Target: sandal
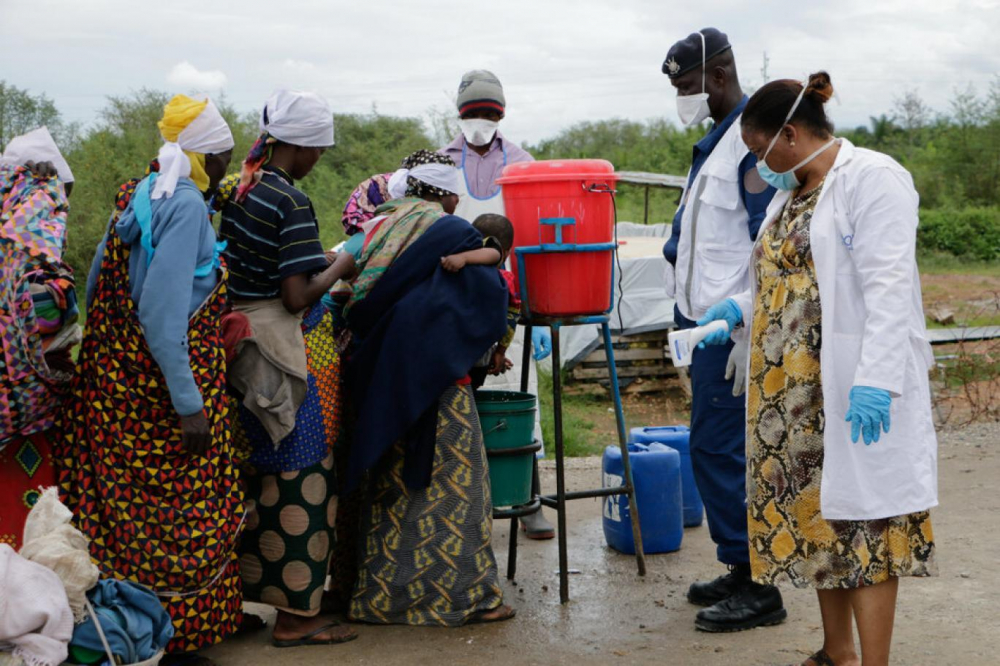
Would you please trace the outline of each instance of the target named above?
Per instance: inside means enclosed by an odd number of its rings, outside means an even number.
[[[836,666],[835,662],[832,659],[823,649],[821,649],[808,658],[807,661],[811,660],[816,666]],[[803,666],[800,664],[796,665],[790,665],[793,666]]]
[[[501,622],[513,619],[516,615],[516,610],[509,606],[504,605],[491,610],[478,612],[474,614],[467,620],[466,624],[483,624]]]
[[[316,637],[331,629],[341,626],[341,622],[333,621],[315,630],[296,639],[283,640],[273,639],[272,644],[278,648],[284,648],[306,646],[329,645],[340,644],[352,641],[358,638],[358,633],[352,632],[338,638],[318,639]]]

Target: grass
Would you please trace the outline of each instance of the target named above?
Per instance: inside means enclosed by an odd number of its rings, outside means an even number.
[[[960,327],[981,327],[996,326],[1000,325],[1000,315],[985,315],[963,319],[953,324],[944,325],[936,321],[929,317],[926,317],[926,324],[928,329],[944,329]]]
[[[1000,277],[1000,261],[987,262],[964,258],[941,252],[919,251],[917,256],[920,273],[929,275],[952,274],[971,275],[995,277]]]

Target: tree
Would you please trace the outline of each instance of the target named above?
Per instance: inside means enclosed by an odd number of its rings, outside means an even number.
[[[905,92],[901,97],[897,97],[894,102],[895,116],[903,130],[911,134],[927,126],[931,117],[931,110],[923,101],[916,89]]]
[[[893,117],[888,116],[884,113],[877,117],[873,116],[870,117],[871,129],[871,134],[874,141],[874,145],[880,146],[888,142],[890,138],[897,130]]]
[[[46,126],[57,142],[62,143],[72,138],[66,133],[72,134],[76,127],[64,125],[60,114],[51,100],[43,94],[35,96],[28,91],[0,81],[0,148],[5,148],[8,142],[15,137],[42,126]]]

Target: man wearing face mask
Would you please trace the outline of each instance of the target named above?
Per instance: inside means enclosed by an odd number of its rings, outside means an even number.
[[[754,157],[742,140],[739,119],[747,100],[739,84],[732,49],[726,34],[708,27],[672,45],[661,68],[677,91],[677,110],[685,126],[694,126],[711,117],[713,122],[707,134],[694,145],[691,169],[664,253],[669,264],[666,282],[668,295],[676,299],[675,321],[679,328],[692,328],[712,305],[747,288],[749,252],[775,190],[760,178]],[[710,534],[717,547],[718,560],[729,567],[729,573],[711,581],[693,583],[688,592],[689,602],[706,607],[697,614],[696,627],[705,631],[737,631],[780,622],[787,616],[777,587],[754,584],[750,578],[745,485],[745,408],[743,396],[746,346],[730,344],[696,350],[691,368],[692,406],[690,448],[695,479],[706,510]]]
[[[483,214],[505,215],[502,188],[496,182],[506,165],[535,160],[530,154],[516,144],[507,140],[498,130],[499,122],[504,118],[506,102],[501,82],[492,72],[485,70],[472,70],[464,74],[461,80],[456,101],[459,118],[458,123],[461,132],[450,144],[438,151],[452,158],[462,172],[460,179],[460,200],[454,214],[471,222]],[[488,378],[484,389],[520,390],[523,330],[519,330],[507,352],[507,356],[514,364],[505,374]],[[554,529],[540,511],[520,519],[528,539],[550,539],[554,537]],[[551,354],[551,335],[547,328],[534,327],[532,333],[534,361],[539,361]],[[533,361],[530,366],[529,392],[538,395],[536,367]],[[538,415],[536,411],[535,437],[541,442],[542,436]]]

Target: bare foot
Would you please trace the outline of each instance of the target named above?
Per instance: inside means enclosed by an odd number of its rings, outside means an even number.
[[[470,617],[467,623],[470,624],[499,622],[511,619],[516,616],[516,611],[508,605],[501,605],[498,608],[477,613]]]
[[[341,626],[337,620],[327,615],[319,615],[312,617],[303,617],[279,611],[273,633],[273,639],[276,645],[284,647],[290,647],[294,645],[314,645],[344,643],[355,639],[359,636],[352,628]]]

